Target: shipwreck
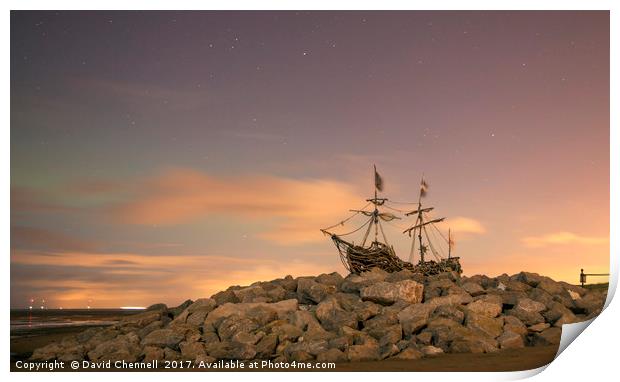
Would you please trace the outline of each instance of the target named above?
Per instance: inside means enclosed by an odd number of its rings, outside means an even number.
[[[350,210],[353,214],[339,223],[320,230],[325,234],[330,236],[338,250],[343,264],[349,272],[358,274],[376,267],[380,268],[388,272],[395,272],[406,270],[426,275],[432,275],[447,272],[463,272],[458,258],[452,255],[454,243],[450,229],[446,235],[436,226],[446,218],[432,216],[433,207],[423,206],[422,201],[427,195],[428,185],[422,176],[417,202],[394,202],[384,197],[379,197],[378,193],[383,191],[383,179],[374,167],[374,197],[366,200],[367,204],[360,209]],[[409,261],[402,260],[389,242],[384,230],[383,222],[401,229],[403,233],[411,238]],[[362,224],[345,233],[334,233],[335,228],[339,230],[357,216],[365,216]],[[406,228],[395,225],[394,221],[410,222]],[[363,237],[355,244],[354,235],[363,233]],[[418,262],[414,264],[414,257],[417,245]]]

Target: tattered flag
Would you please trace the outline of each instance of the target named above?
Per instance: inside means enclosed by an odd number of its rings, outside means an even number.
[[[383,180],[376,170],[376,166],[375,169],[375,186],[378,191],[383,191]]]
[[[424,179],[422,179],[420,189],[420,195],[423,197],[427,195],[428,189],[429,188],[428,185]]]

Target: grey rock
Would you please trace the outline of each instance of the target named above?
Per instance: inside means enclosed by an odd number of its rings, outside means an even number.
[[[357,328],[357,318],[355,314],[351,312],[348,312],[341,308],[336,299],[332,297],[330,297],[321,302],[318,306],[315,313],[322,326],[329,331],[337,331],[340,327],[345,326],[353,328]]]
[[[435,318],[438,317],[447,318],[451,319],[460,324],[462,324],[465,316],[465,314],[460,306],[450,305],[441,305],[435,308],[431,314],[431,317]]]
[[[327,362],[342,363],[347,361],[347,357],[345,353],[340,350],[335,348],[331,348],[324,352],[317,355],[316,360],[319,362]]]
[[[524,336],[527,332],[527,328],[525,324],[520,320],[516,317],[507,314],[504,318],[504,332],[510,331],[518,334]]]
[[[430,345],[426,346],[423,346],[420,350],[422,353],[424,357],[433,357],[444,353],[444,351],[440,348]]]
[[[469,294],[473,297],[485,294],[486,293],[484,289],[480,284],[469,281],[464,283],[463,283],[461,287]]]
[[[184,340],[184,336],[179,333],[172,330],[173,329],[161,329],[155,330],[149,333],[142,341],[142,346],[149,346],[168,347],[173,348],[177,346],[180,342]]]
[[[350,346],[347,350],[347,357],[350,362],[371,361],[379,360],[380,358],[379,348],[378,344],[374,344],[368,343],[369,344],[358,345],[354,345]]]
[[[534,346],[544,345],[555,345],[560,343],[561,335],[561,329],[557,327],[551,327],[539,333],[533,333],[530,339],[530,343]]]
[[[246,360],[254,359],[256,355],[256,347],[252,345],[228,341],[224,341],[216,346],[208,347],[208,355],[217,359]]]
[[[403,330],[405,336],[410,336],[416,333],[427,325],[430,314],[434,307],[428,304],[413,304],[399,312],[397,316]]]
[[[269,359],[274,353],[278,343],[278,334],[270,334],[263,337],[256,345],[256,358],[261,359]]]
[[[547,323],[540,323],[528,327],[528,331],[531,332],[541,332],[549,328],[551,326]]]
[[[206,355],[205,344],[200,342],[188,342],[184,341],[179,344],[181,358],[185,360],[196,360],[200,356]]]
[[[322,274],[316,277],[315,281],[321,284],[328,285],[336,287],[336,289],[339,289],[341,284],[344,280],[342,276],[338,273],[336,272],[332,272],[334,273],[326,274]]]
[[[516,333],[511,331],[504,331],[497,339],[500,349],[509,349],[522,348],[524,347],[524,343],[522,335]]]
[[[504,324],[503,317],[495,318],[489,317],[489,316],[473,312],[474,311],[468,311],[466,315],[465,322],[465,327],[472,329],[473,331],[482,333],[492,338],[496,338],[502,333]]]
[[[410,346],[393,357],[392,356],[393,359],[408,360],[412,360],[419,359],[423,357],[423,353],[419,350],[415,348],[411,347]]]
[[[361,289],[360,294],[361,300],[366,300],[381,304],[388,305],[395,303],[398,300],[402,300],[412,304],[421,302],[423,294],[424,287],[423,285],[412,280],[404,280],[393,283],[383,282],[379,282]]]
[[[305,304],[317,304],[330,294],[336,293],[338,287],[331,285],[326,285],[318,283],[310,278],[299,278],[297,286],[297,296],[300,303]]]

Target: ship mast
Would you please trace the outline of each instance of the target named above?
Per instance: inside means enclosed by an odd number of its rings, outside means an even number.
[[[431,224],[443,221],[446,218],[441,218],[430,220],[425,222],[423,213],[431,211],[435,208],[433,207],[422,208],[421,199],[426,195],[427,185],[422,175],[417,210],[404,214],[408,217],[417,213],[417,217],[415,225],[402,232],[405,233],[409,233],[409,235],[414,237],[413,241],[415,242],[415,238],[416,230],[419,244],[420,262],[424,262],[425,258],[424,256],[427,250],[427,246],[424,245],[422,241],[422,229],[426,231],[425,226]]]
[[[377,173],[376,165],[373,165],[374,185],[374,198],[365,200],[374,204],[374,209],[372,215],[372,220],[367,232],[366,235],[367,236],[372,225],[374,224],[374,242],[378,242],[378,231],[380,227],[378,206],[382,205],[389,199],[385,198],[378,198],[378,191],[382,191],[383,187],[383,180],[381,176]],[[384,240],[386,240],[385,235],[384,236]],[[365,244],[366,237],[364,241]],[[382,231],[383,234],[383,228]]]

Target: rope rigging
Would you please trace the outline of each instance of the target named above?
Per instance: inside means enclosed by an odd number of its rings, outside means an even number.
[[[322,229],[325,231],[329,230],[338,226],[345,226],[343,225],[354,217],[358,215],[363,210],[371,204],[371,202],[369,202],[361,208],[356,212],[354,214],[338,223],[335,224],[329,227]]]
[[[350,272],[358,274],[377,267],[388,272],[395,272],[406,269],[415,273],[430,275],[451,271],[462,272],[458,257],[450,257],[451,237],[449,233],[447,239],[435,224],[443,221],[445,217],[431,218],[434,207],[422,206],[422,199],[427,196],[428,185],[423,177],[420,184],[418,202],[407,202],[390,200],[378,196],[378,192],[384,192],[384,181],[373,165],[374,191],[374,198],[366,199],[367,203],[359,210],[350,210],[352,214],[336,224],[321,230],[324,234],[329,235],[339,251],[342,263]],[[409,262],[404,261],[397,255],[394,247],[389,244],[385,230],[390,227],[383,227],[383,222],[409,236],[403,240],[411,240]],[[349,229],[356,228],[348,232],[340,234],[327,231],[344,225],[349,222]],[[441,243],[442,239],[448,244],[448,259],[445,258],[444,244]],[[414,265],[415,250],[419,251],[420,260]],[[346,237],[362,231],[353,238],[362,240],[343,239]],[[395,220],[403,220],[402,224],[396,224]],[[397,240],[394,244],[401,245],[401,241]],[[350,221],[358,216],[361,218]],[[424,258],[428,252],[429,258]],[[373,234],[374,230],[374,238],[369,237]]]
[[[362,225],[356,229],[350,232],[342,234],[338,234],[338,236],[346,236],[354,233],[359,231],[360,230],[368,224],[374,219],[372,218],[370,219],[369,219]]]

